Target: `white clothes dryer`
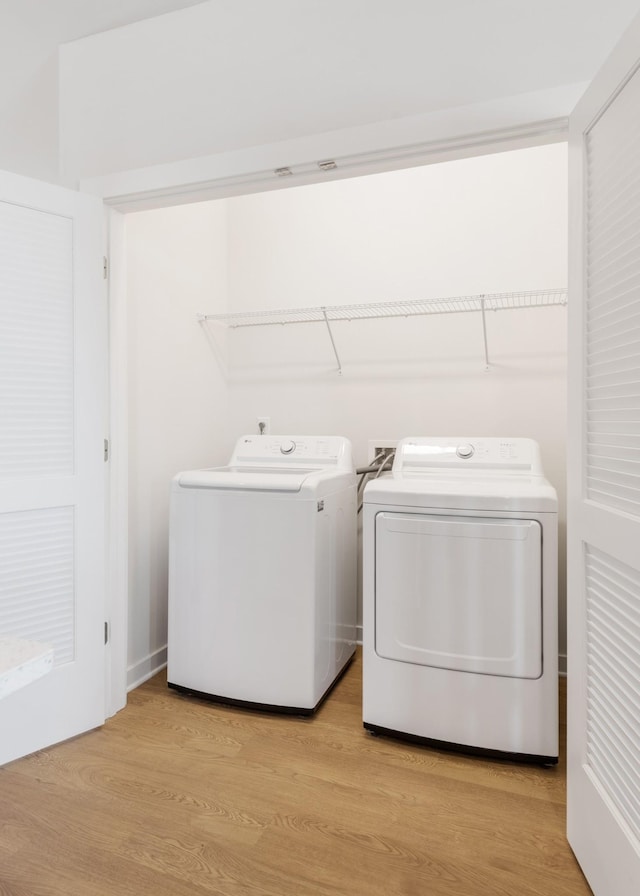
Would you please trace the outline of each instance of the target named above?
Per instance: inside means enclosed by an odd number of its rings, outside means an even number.
[[[356,643],[357,585],[357,534],[356,479],[349,440],[338,437],[287,437],[247,435],[239,439],[227,467],[179,473],[172,481],[169,552],[168,683],[170,688],[228,703],[301,714],[313,713],[353,656]]]
[[[374,733],[395,735],[439,746],[552,765],[558,760],[557,560],[557,495],[543,474],[538,445],[529,439],[467,438],[409,438],[399,442],[391,473],[368,483],[363,494],[363,726]]]

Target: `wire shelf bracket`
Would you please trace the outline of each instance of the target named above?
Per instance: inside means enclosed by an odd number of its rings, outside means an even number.
[[[342,374],[342,368],[340,360],[333,335],[328,317],[326,308],[322,309],[325,322],[328,330],[329,336],[331,343],[336,358],[337,366],[338,364],[337,371],[340,374]]]
[[[338,374],[343,372],[331,325],[335,322],[400,317],[478,312],[481,316],[486,369],[490,367],[486,319],[486,312],[567,305],[567,288],[544,290],[472,295],[443,298],[353,304],[218,314],[200,314],[196,317],[201,323],[210,322],[229,328],[233,328],[310,323],[325,323],[337,364]]]

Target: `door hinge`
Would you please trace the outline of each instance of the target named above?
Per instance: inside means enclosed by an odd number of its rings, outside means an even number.
[[[103,256],[103,279],[107,279],[108,277],[108,260],[106,256]]]
[[[105,646],[108,643],[109,639],[109,625],[107,621],[105,621],[104,624],[104,642]]]
[[[109,460],[110,449],[109,440],[105,438],[103,442],[103,457],[105,463]]]

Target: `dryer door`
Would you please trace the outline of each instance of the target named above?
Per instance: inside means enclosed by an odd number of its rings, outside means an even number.
[[[384,658],[457,671],[520,678],[538,678],[542,673],[541,525],[536,521],[382,512],[376,516],[375,639],[376,653]]]

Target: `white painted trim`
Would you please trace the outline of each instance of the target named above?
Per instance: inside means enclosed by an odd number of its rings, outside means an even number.
[[[106,659],[107,692],[105,709],[107,718],[126,706],[127,679],[128,581],[128,464],[127,339],[125,217],[116,211],[106,210],[109,312],[109,418],[110,466],[107,531],[107,614],[110,636]]]
[[[166,667],[167,663],[167,647],[165,646],[148,655],[127,670],[127,693],[144,683]]]
[[[415,116],[334,131],[302,138],[110,174],[80,181],[80,190],[100,196],[111,206],[124,212],[238,195],[386,171],[564,140],[567,136],[567,114],[582,93],[584,85],[578,84]],[[318,162],[333,159],[339,166],[334,170],[320,171]],[[288,167],[293,173],[285,177],[275,176],[275,169]]]
[[[122,212],[159,208],[196,201],[206,201],[385,172],[426,164],[430,164],[567,140],[568,129],[567,118],[539,122],[522,128],[485,132],[453,139],[392,147],[388,150],[374,151],[349,156],[331,155],[338,167],[327,171],[319,170],[317,161],[308,159],[287,167],[291,174],[283,177],[275,174],[275,169],[267,168],[248,170],[240,174],[216,177],[210,176],[198,181],[193,181],[194,171],[188,181],[180,182],[180,172],[160,173],[157,187],[146,186],[149,170],[126,172],[121,175],[81,183],[81,190],[101,195],[108,204]],[[129,185],[131,192],[121,193]],[[176,163],[176,168],[184,163]]]

